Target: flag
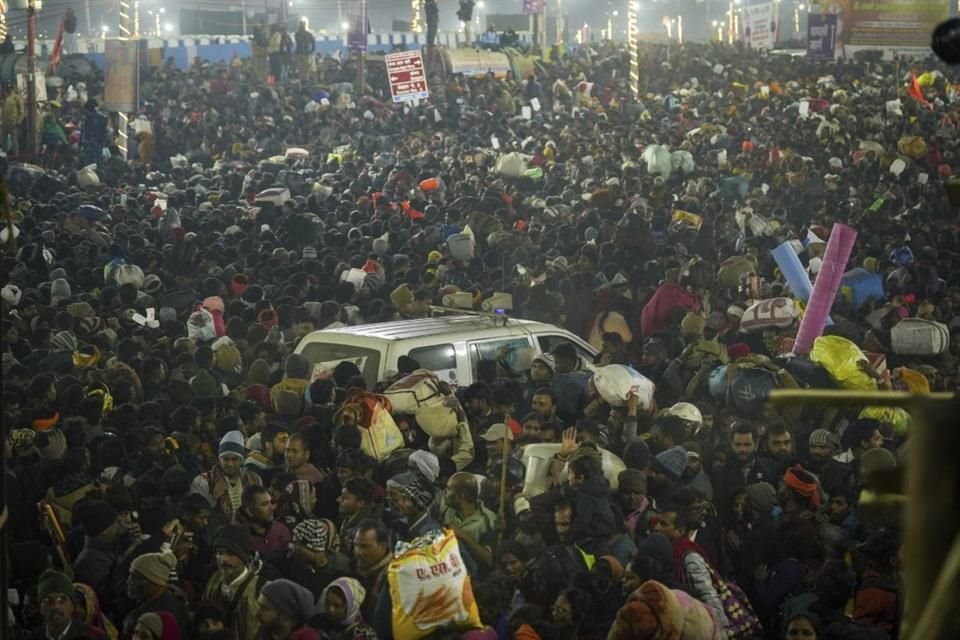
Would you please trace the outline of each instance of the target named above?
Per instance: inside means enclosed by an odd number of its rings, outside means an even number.
[[[911,80],[908,92],[910,96],[911,96],[920,103],[925,106],[932,109],[932,105],[925,97],[918,83],[915,71],[911,71]]]
[[[57,66],[60,60],[63,46],[64,28],[64,21],[61,20],[54,48],[51,56],[51,60],[50,64],[52,72],[56,73]]]

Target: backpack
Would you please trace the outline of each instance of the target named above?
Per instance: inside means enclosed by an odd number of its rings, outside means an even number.
[[[709,570],[713,585],[718,594],[728,621],[728,640],[746,640],[763,636],[762,624],[748,599],[740,587],[733,582],[728,581],[718,574],[711,564],[705,563]]]

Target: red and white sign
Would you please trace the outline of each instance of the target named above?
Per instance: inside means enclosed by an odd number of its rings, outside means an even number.
[[[385,59],[393,103],[423,99],[429,96],[427,81],[421,52],[417,50],[386,54]]]

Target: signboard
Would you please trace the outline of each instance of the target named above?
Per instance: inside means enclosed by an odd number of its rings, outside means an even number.
[[[115,39],[106,41],[105,49],[106,67],[104,93],[104,109],[111,112],[128,113],[137,111],[139,107],[139,40],[127,40]]]
[[[774,19],[773,2],[767,2],[746,7],[746,41],[749,47],[755,50],[771,50],[774,46],[774,33],[770,26]]]
[[[348,9],[348,29],[347,44],[349,49],[356,52],[367,52],[367,0],[349,0]]]
[[[386,54],[385,59],[386,68],[389,79],[390,88],[394,103],[424,99],[429,96],[427,81],[424,69],[422,55],[420,50]]]
[[[852,23],[849,29],[849,44],[855,47],[906,49],[922,49],[926,54],[929,50],[931,33],[938,24],[949,17],[949,3],[942,0],[891,0],[875,1],[853,0]]]
[[[531,15],[543,13],[545,8],[545,0],[523,0],[523,15]]]
[[[807,58],[811,60],[833,60],[835,56],[835,48],[837,32],[837,16],[833,14],[808,14]]]

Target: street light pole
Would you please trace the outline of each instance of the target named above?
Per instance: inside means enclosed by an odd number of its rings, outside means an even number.
[[[35,0],[29,0],[27,12],[28,17],[27,28],[28,32],[27,37],[28,41],[27,46],[27,115],[26,148],[28,156],[32,159],[37,151],[37,106],[36,83],[36,9]]]

